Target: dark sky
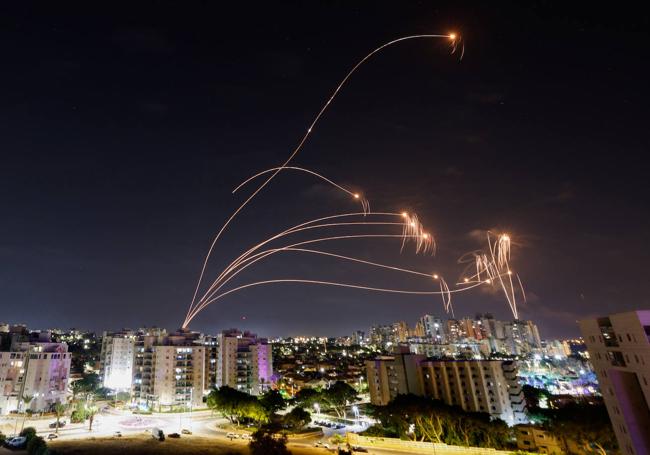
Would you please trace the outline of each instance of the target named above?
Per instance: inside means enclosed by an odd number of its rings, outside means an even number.
[[[538,322],[543,338],[577,335],[576,318],[649,307],[647,286],[650,240],[648,203],[649,19],[642,11],[591,2],[567,7],[565,2],[376,2],[244,2],[229,7],[220,2],[112,2],[5,4],[0,9],[0,306],[0,320],[26,323],[34,327],[73,326],[99,330],[151,325],[175,328],[182,321],[211,238],[244,195],[230,195],[233,186],[257,171],[281,164],[333,88],[358,59],[382,43],[407,34],[458,32],[464,37],[465,57],[460,63],[443,41],[409,41],[385,50],[354,75],[294,162],[365,192],[375,210],[415,210],[436,236],[440,250],[436,257],[416,257],[410,250],[400,255],[398,241],[381,241],[323,245],[323,249],[444,274],[452,283],[463,269],[455,262],[463,252],[484,246],[476,237],[477,230],[507,230],[516,242],[512,264],[524,280],[530,301],[521,307],[521,317]],[[411,324],[424,312],[443,315],[438,298],[400,296],[308,286],[278,285],[246,290],[225,298],[198,316],[190,327],[211,332],[234,325],[267,335],[338,335],[403,318]],[[306,219],[356,209],[352,202],[307,176],[285,172],[249,206],[216,248],[210,276],[248,245]],[[325,259],[288,253],[244,271],[234,284],[273,278],[329,279],[401,288],[429,289],[432,283]],[[485,292],[470,292],[454,299],[457,316],[489,311],[502,318],[510,317],[503,297]]]

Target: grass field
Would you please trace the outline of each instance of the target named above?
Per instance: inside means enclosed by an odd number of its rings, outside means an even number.
[[[158,441],[147,435],[140,435],[117,438],[112,437],[89,439],[53,441],[48,445],[59,453],[66,455],[105,454],[134,455],[163,455],[167,454],[174,455],[194,454],[201,455],[240,455],[249,454],[246,445],[240,442],[230,442],[211,438],[193,437],[186,437],[179,439],[168,438],[162,442]]]
[[[64,455],[85,455],[89,454],[98,455],[198,455],[248,455],[249,453],[246,443],[242,441],[229,441],[221,439],[192,436],[187,436],[180,439],[173,439],[167,438],[164,442],[160,442],[147,435],[142,435],[117,438],[112,437],[89,439],[52,441],[47,445]],[[310,455],[316,453],[325,453],[325,451],[314,449],[290,448],[293,455]]]

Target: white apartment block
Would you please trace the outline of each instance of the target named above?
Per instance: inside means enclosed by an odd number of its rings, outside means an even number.
[[[135,358],[133,370],[132,396],[135,403],[157,410],[178,408],[203,407],[203,396],[208,392],[211,385],[209,380],[210,374],[208,348],[199,334],[185,331],[169,334],[159,328],[140,332],[135,341]]]
[[[407,354],[395,354],[397,355],[380,357],[375,360],[366,361],[366,372],[371,400],[372,404],[381,406],[387,404],[399,394],[412,394],[429,397],[453,406],[460,406],[464,411],[487,413],[504,421],[509,425],[513,425],[527,422],[527,418],[523,394],[517,378],[517,367],[515,362],[491,360],[426,360],[423,355]]]
[[[0,415],[16,410],[49,411],[55,403],[65,403],[70,372],[71,354],[67,351],[66,343],[38,342],[20,343],[20,350],[15,347],[9,352],[0,352]],[[21,399],[26,396],[33,397],[28,405]]]
[[[516,380],[516,368],[509,364],[508,372],[510,377],[506,377],[503,361],[481,360],[452,361],[440,360],[428,360],[420,363],[424,395],[434,399],[440,400],[449,405],[459,406],[464,410],[470,412],[481,412],[490,414],[493,418],[498,418],[510,425],[526,422],[523,397]],[[511,385],[513,390],[511,395]]]
[[[260,339],[254,334],[231,329],[218,335],[217,339],[218,349],[216,375],[216,383],[217,387],[227,386],[255,395],[261,394],[269,389],[273,372],[271,347],[265,339]]]
[[[100,362],[101,364],[101,371],[100,375],[102,379],[104,387],[116,390],[130,390],[132,385],[135,348],[135,333],[128,331],[116,333],[110,333],[104,332],[102,339]]]
[[[153,381],[153,393],[157,398],[159,405],[163,407],[202,407],[204,391],[208,388],[206,382],[206,358],[204,346],[173,346],[155,346],[155,353],[153,359],[154,370]]]
[[[601,391],[622,453],[632,455],[650,455],[650,310],[641,310],[615,314],[605,317],[583,320],[579,323],[594,369],[597,375]]]

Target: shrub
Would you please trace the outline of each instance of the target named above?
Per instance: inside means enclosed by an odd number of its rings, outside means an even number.
[[[27,453],[30,455],[45,455],[49,453],[46,442],[42,437],[36,436],[28,441],[27,448]]]
[[[291,455],[291,453],[286,446],[287,440],[286,436],[274,437],[274,434],[265,429],[261,429],[253,433],[251,442],[249,444],[250,453],[253,455]]]
[[[6,440],[6,435],[4,435],[1,431],[0,433],[0,445],[4,444],[5,440]]]
[[[81,423],[85,421],[87,416],[85,410],[81,409],[75,409],[71,414],[70,419],[72,423]]]
[[[36,429],[33,427],[26,427],[20,432],[20,436],[22,436],[26,437],[27,442],[30,442],[36,435]]]

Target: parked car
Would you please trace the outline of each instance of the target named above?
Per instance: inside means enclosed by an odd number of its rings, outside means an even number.
[[[49,435],[48,433],[47,440],[50,440],[58,438],[58,435],[54,433],[50,433]]]
[[[188,429],[183,429],[182,428],[181,433],[187,435],[192,435],[192,431],[191,431]]]
[[[58,426],[59,428],[63,428],[66,424],[67,422],[64,420],[60,420]],[[57,427],[57,422],[53,422],[49,424],[49,428],[56,429]]]
[[[122,435],[121,431],[115,431],[114,433],[114,437],[122,437]]]
[[[358,446],[352,446],[352,451],[355,452],[368,453],[368,451],[366,448]]]
[[[327,449],[331,448],[330,447],[328,443],[321,441],[319,441],[314,444],[315,447],[321,447]]]
[[[182,436],[178,433],[171,433],[167,435],[169,436],[167,437],[172,438],[179,438]]]
[[[151,433],[153,438],[158,440],[160,441],[164,441],[165,439],[165,435],[163,431],[159,428],[155,427],[151,429]]]
[[[15,437],[9,438],[5,441],[5,445],[9,448],[14,449],[23,449],[26,447],[27,443],[27,438],[23,436],[17,436]]]

